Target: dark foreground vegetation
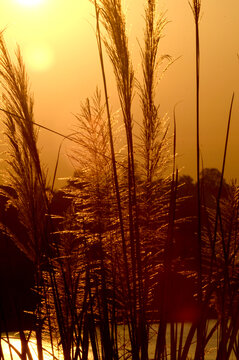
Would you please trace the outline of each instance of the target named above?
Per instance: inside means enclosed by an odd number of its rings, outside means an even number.
[[[200,168],[199,153],[199,20],[201,3],[197,0],[191,2],[196,32],[196,105],[197,141],[195,146],[197,175],[196,184],[187,176],[179,177],[176,163],[176,127],[171,141],[167,123],[160,113],[155,98],[158,71],[165,60],[168,66],[172,59],[158,54],[159,44],[166,21],[159,13],[154,0],[145,1],[145,35],[141,45],[142,77],[140,81],[135,78],[128,45],[125,20],[120,0],[93,0],[96,17],[96,34],[102,74],[104,99],[98,89],[92,98],[85,101],[76,117],[76,131],[70,136],[61,136],[73,143],[71,157],[76,171],[64,189],[54,192],[54,183],[50,186],[40,160],[37,144],[37,126],[33,113],[33,100],[29,90],[24,64],[18,49],[15,63],[10,59],[2,34],[0,40],[0,78],[2,90],[1,113],[8,147],[6,185],[1,187],[1,247],[5,253],[12,253],[1,274],[1,290],[6,283],[13,282],[8,295],[1,296],[1,336],[7,338],[13,325],[19,332],[22,348],[18,356],[22,359],[31,358],[28,343],[32,330],[35,334],[39,360],[43,359],[43,340],[49,341],[53,358],[59,347],[65,360],[88,359],[90,353],[94,360],[129,358],[136,360],[149,358],[150,328],[153,321],[157,323],[154,359],[187,360],[195,338],[194,360],[204,359],[208,341],[217,333],[216,359],[227,360],[233,352],[239,358],[238,225],[238,189],[236,185],[228,185],[223,179],[233,97],[229,114],[222,170]],[[121,108],[124,130],[120,137],[126,141],[122,151],[116,151],[114,117],[110,111],[107,82],[105,74],[103,45],[113,65]],[[133,135],[132,99],[135,91],[138,95],[142,116],[139,135]],[[125,326],[129,340],[120,341],[119,324]],[[28,271],[16,282],[16,267],[26,267]],[[212,329],[208,326],[210,317],[216,318]],[[185,333],[185,324],[190,321],[189,332]],[[5,358],[0,346],[0,358]],[[166,337],[167,328],[171,329]]]

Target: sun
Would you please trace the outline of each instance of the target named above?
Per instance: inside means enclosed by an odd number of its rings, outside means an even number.
[[[27,6],[33,6],[41,4],[44,0],[16,0],[20,5]]]

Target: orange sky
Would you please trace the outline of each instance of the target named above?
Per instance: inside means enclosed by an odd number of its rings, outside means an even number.
[[[94,10],[88,0],[43,0],[34,6],[23,5],[16,0],[2,0],[0,4],[1,28],[6,28],[6,39],[11,49],[18,43],[22,49],[35,99],[35,115],[36,121],[66,135],[74,130],[75,121],[73,114],[80,110],[80,103],[87,97],[92,96],[97,85],[102,89],[102,84],[94,32]],[[232,92],[236,91],[226,169],[227,178],[239,178],[238,155],[238,147],[239,121],[238,114],[239,100],[239,63],[237,55],[239,51],[239,0],[224,1],[220,0],[202,0],[202,12],[200,32],[201,36],[201,145],[204,167],[221,167],[228,113]],[[161,115],[167,114],[172,121],[173,107],[177,104],[177,136],[178,164],[185,174],[195,175],[195,114],[194,31],[193,18],[187,0],[160,0],[162,10],[167,10],[168,23],[160,50],[162,54],[168,54],[176,58],[180,57],[168,70],[159,84],[158,99],[161,105]],[[128,28],[136,76],[139,76],[140,66],[139,49],[137,41],[142,36],[143,12],[143,0],[124,0],[127,10]],[[39,144],[44,164],[49,168],[53,167],[61,139],[41,129],[39,136]],[[63,177],[71,175],[73,170],[66,155],[71,144],[66,141],[61,156],[58,176]],[[107,69],[111,87],[110,98],[114,112],[119,107],[110,65]],[[140,118],[140,113],[135,105],[135,118]]]

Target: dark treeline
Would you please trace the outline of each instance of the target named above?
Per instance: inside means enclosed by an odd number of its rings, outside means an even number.
[[[0,198],[0,221],[2,225],[0,246],[1,262],[0,276],[1,280],[1,329],[15,330],[19,329],[19,321],[22,321],[25,328],[34,328],[36,319],[34,313],[37,304],[40,300],[34,288],[34,263],[28,259],[24,253],[17,245],[13,238],[22,238],[25,242],[28,235],[21,223],[16,208],[7,203],[7,193],[16,196],[13,188],[1,186],[2,194]],[[197,208],[196,204],[197,184],[189,175],[183,175],[178,178],[177,193],[177,199],[173,247],[174,271],[170,283],[166,284],[168,301],[166,311],[168,321],[195,321],[200,314],[194,296],[196,289],[196,282],[194,277],[188,275],[197,271],[195,262],[197,246]],[[218,193],[221,177],[220,171],[216,169],[203,169],[201,176],[205,214],[205,222],[209,221],[207,213],[216,211]],[[66,187],[54,192],[51,201],[51,212],[58,218],[57,223],[63,228],[66,214],[71,210],[74,200],[74,195],[69,195],[69,189],[82,187],[77,183],[76,178],[68,181]],[[159,320],[160,287],[162,282],[163,272],[158,278],[152,296],[153,300],[148,311],[152,321]],[[223,181],[221,200],[225,202],[229,202],[235,187]],[[216,304],[212,304],[208,316],[212,318],[217,317]],[[97,259],[97,248],[92,244],[92,251]],[[150,247],[153,252],[156,245],[153,241]],[[89,226],[94,227],[95,223]],[[236,287],[239,288],[239,281]]]

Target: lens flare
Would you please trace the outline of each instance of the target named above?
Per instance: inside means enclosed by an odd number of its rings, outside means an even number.
[[[54,53],[52,49],[47,45],[43,44],[38,44],[40,45],[36,45],[28,47],[25,52],[24,57],[26,60],[27,65],[33,70],[36,71],[43,71],[47,70],[53,65],[54,61]]]

